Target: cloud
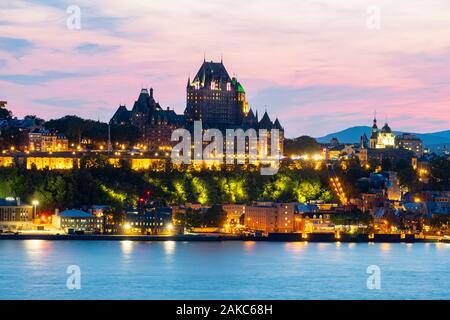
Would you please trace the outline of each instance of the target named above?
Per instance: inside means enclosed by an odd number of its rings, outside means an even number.
[[[46,71],[45,72],[41,72],[37,74],[6,74],[0,75],[0,80],[23,85],[40,85],[52,81],[65,79],[82,77],[83,75],[79,73],[70,72]]]
[[[32,100],[32,102],[37,104],[55,107],[69,108],[73,108],[80,107],[89,103],[89,101],[81,99],[69,99],[49,98],[45,98],[41,99],[36,99]]]
[[[77,52],[85,54],[89,54],[104,53],[114,51],[121,47],[117,45],[103,45],[92,43],[83,43],[85,44],[78,45],[75,49]]]
[[[372,0],[271,1],[267,0],[241,1],[237,0],[204,2],[189,0],[144,1],[73,0],[9,0],[0,2],[1,29],[0,46],[0,94],[6,92],[16,114],[25,114],[30,107],[38,108],[41,117],[48,118],[69,111],[59,106],[74,106],[73,111],[85,116],[98,117],[99,107],[105,108],[100,114],[107,121],[120,102],[132,105],[141,86],[152,86],[162,105],[170,105],[181,113],[185,107],[185,85],[188,75],[197,71],[205,52],[208,59],[219,60],[222,52],[230,75],[235,73],[246,89],[250,105],[262,115],[266,105],[271,118],[279,117],[289,137],[304,134],[321,135],[353,125],[367,125],[376,108],[382,121],[387,115],[392,127],[404,130],[446,130],[450,125],[450,96],[450,2],[442,0],[419,0],[377,1],[382,8],[382,25],[380,30],[372,31],[366,28],[367,6],[373,4]],[[66,27],[66,9],[71,3],[81,7],[81,30],[68,31]],[[77,102],[92,101],[78,109]],[[56,94],[68,91],[71,96],[60,96]],[[27,95],[23,93],[23,85],[27,85]]]
[[[24,55],[27,51],[33,47],[33,44],[29,41],[25,39],[20,38],[6,37],[0,37],[0,51],[3,51],[7,53],[11,53],[16,57],[20,57]]]

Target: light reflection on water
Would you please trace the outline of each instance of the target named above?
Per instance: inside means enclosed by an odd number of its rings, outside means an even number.
[[[409,244],[277,242],[172,242],[92,241],[42,241],[38,240],[20,241],[1,240],[0,245],[0,299],[232,299],[450,299],[450,287],[442,284],[450,283],[450,244],[439,243]],[[82,290],[70,292],[66,287],[67,265],[80,265],[82,276]],[[379,266],[382,274],[382,290],[367,290],[366,283],[368,275],[366,271],[369,265]]]
[[[163,243],[165,254],[168,255],[173,255],[175,253],[176,247],[176,241],[166,241]]]
[[[129,257],[133,251],[133,248],[134,242],[130,240],[122,240],[124,241],[120,241],[122,254],[126,257]]]

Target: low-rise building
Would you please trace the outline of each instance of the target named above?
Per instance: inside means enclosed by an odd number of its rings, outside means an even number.
[[[256,231],[261,231],[266,233],[275,232],[285,233],[294,231],[294,223],[295,225],[294,217],[295,209],[294,211],[295,203],[255,203],[252,205],[246,206],[244,224],[246,228]]]
[[[244,217],[246,212],[246,205],[244,204],[225,204],[221,206],[226,213],[227,215],[226,223],[229,225],[237,225],[241,224],[241,219],[242,221]]]
[[[52,223],[55,228],[63,230],[66,232],[77,231],[95,232],[99,232],[102,228],[103,220],[101,217],[97,217],[90,213],[79,210],[71,209],[73,210],[66,210],[60,213],[56,212],[52,217]]]
[[[424,152],[423,144],[422,140],[418,138],[413,134],[407,133],[403,133],[402,135],[396,136],[395,141],[396,148],[404,149],[412,151],[419,158],[423,156]]]
[[[37,129],[29,133],[29,151],[46,152],[63,152],[68,151],[68,140],[64,134],[58,133],[54,131],[39,129],[41,130]]]
[[[138,210],[130,210],[126,213],[125,218],[122,225],[122,232],[128,234],[171,234],[173,230],[172,217],[172,208],[168,207],[161,207],[157,208],[146,209],[143,213]]]
[[[33,218],[34,210],[33,206],[21,202],[20,198],[7,198],[5,199],[0,199],[0,230],[5,231],[31,230],[33,227]]]
[[[310,204],[300,203],[295,205],[295,231],[300,232],[334,232],[334,226],[331,221],[332,211],[326,210],[327,211],[321,210],[319,206],[315,204]]]

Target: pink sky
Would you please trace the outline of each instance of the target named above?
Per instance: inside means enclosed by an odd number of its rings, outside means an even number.
[[[266,108],[272,117],[279,117],[289,137],[305,134],[318,136],[356,125],[369,125],[375,109],[382,120],[388,119],[393,129],[420,132],[450,130],[450,2],[446,0],[398,0],[394,1],[362,0],[281,1],[253,0],[202,1],[186,0],[119,1],[103,0],[35,0],[29,1],[3,0],[0,6],[0,100],[6,100],[16,116],[32,114],[48,119],[70,114],[107,121],[121,102],[131,107],[142,86],[154,88],[156,97],[163,107],[169,106],[181,114],[185,106],[185,88],[188,76],[196,73],[202,62],[205,51],[208,60],[220,60],[221,55],[230,74],[235,74],[245,87],[250,105],[262,113]],[[66,26],[68,5],[78,5],[81,10],[81,30],[69,30]],[[367,8],[375,4],[381,11],[380,29],[372,30],[367,27]]]

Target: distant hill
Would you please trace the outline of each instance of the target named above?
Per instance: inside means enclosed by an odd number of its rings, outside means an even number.
[[[371,127],[367,126],[355,126],[338,132],[332,133],[322,137],[316,138],[319,143],[329,143],[332,138],[335,137],[342,143],[358,143],[360,140],[360,138],[365,132],[368,138],[370,138],[371,132]],[[444,145],[450,146],[450,130],[446,131],[442,131],[433,133],[413,133],[419,138],[423,140],[425,146],[432,148]],[[400,134],[405,131],[395,131],[395,134]]]

